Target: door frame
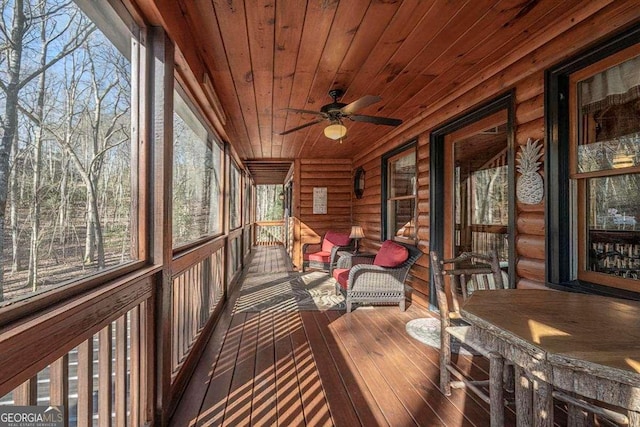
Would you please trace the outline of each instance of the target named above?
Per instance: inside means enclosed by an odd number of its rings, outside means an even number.
[[[446,214],[444,210],[446,185],[447,181],[445,173],[446,166],[445,162],[446,136],[502,110],[507,110],[507,141],[508,177],[509,187],[508,191],[509,213],[508,233],[509,273],[509,287],[514,289],[516,284],[515,263],[516,202],[515,197],[515,94],[512,90],[448,122],[431,132],[430,139],[430,251],[435,251],[442,255],[444,250],[445,242],[445,220]],[[429,301],[430,309],[436,309],[437,305],[435,287],[433,279],[431,277]]]

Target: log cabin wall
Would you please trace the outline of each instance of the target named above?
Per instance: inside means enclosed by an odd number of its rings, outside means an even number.
[[[529,138],[544,140],[544,73],[547,68],[587,48],[591,45],[637,22],[637,2],[631,1],[610,2],[597,0],[551,27],[546,43],[528,47],[527,51],[516,52],[495,63],[493,67],[461,84],[459,90],[445,96],[435,105],[431,105],[424,113],[417,115],[411,126],[372,145],[372,149],[353,159],[353,168],[363,167],[366,174],[364,195],[362,199],[353,199],[354,222],[363,226],[366,238],[360,243],[363,248],[375,249],[380,246],[381,186],[381,155],[418,136],[418,245],[426,254],[429,250],[430,233],[429,226],[429,197],[430,193],[429,162],[429,137],[430,131],[462,115],[510,90],[514,91],[516,153]],[[545,286],[545,199],[538,205],[516,204],[516,285],[520,288],[539,288]],[[429,284],[428,257],[423,256],[412,270],[413,301],[425,306],[428,302]],[[544,178],[544,163],[541,170]]]
[[[318,242],[326,231],[330,230],[350,233],[351,221],[352,172],[352,164],[350,159],[300,159],[295,162],[294,181],[294,205],[293,209],[294,233],[294,244],[292,262],[299,269],[302,265],[302,259],[301,248],[304,243]],[[327,188],[327,214],[313,214],[313,208],[314,188]]]

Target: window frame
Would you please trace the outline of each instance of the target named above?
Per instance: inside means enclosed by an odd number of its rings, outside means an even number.
[[[229,232],[243,228],[243,175],[242,170],[235,160],[231,159],[229,170],[229,186],[228,190],[229,198],[228,208],[229,228]],[[238,213],[237,218],[238,224],[232,224],[232,210],[235,208],[233,204],[237,205]],[[234,173],[237,178],[234,185]],[[230,197],[233,193],[234,198]]]
[[[418,187],[417,181],[418,175],[418,160],[417,139],[413,139],[407,143],[388,152],[382,156],[381,203],[381,241],[392,240],[413,244],[417,243],[418,239],[417,235]],[[416,181],[415,193],[411,196],[402,196],[389,198],[390,190],[389,186],[391,177],[390,165],[391,161],[410,154],[411,149],[415,154],[416,173],[415,177]],[[413,237],[392,236],[389,224],[390,216],[390,202],[396,200],[414,200],[414,205],[413,220],[415,225]]]
[[[515,176],[515,134],[514,130],[515,118],[515,92],[511,90],[490,100],[474,109],[454,118],[432,131],[429,136],[429,184],[430,188],[429,199],[429,238],[429,251],[444,252],[446,244],[445,239],[445,193],[447,186],[447,180],[445,171],[448,167],[445,163],[445,150],[451,149],[446,140],[452,134],[457,131],[482,120],[502,110],[506,110],[507,118],[507,128],[508,146],[507,163],[514,166],[509,168],[508,175],[508,180],[511,187],[508,192],[509,202],[509,222],[508,226],[509,242],[509,271],[515,272],[516,259],[515,240],[516,225]],[[430,309],[437,309],[436,292],[432,279],[430,285]],[[516,288],[516,274],[509,274],[509,288]]]
[[[202,112],[193,101],[186,90],[181,85],[177,77],[174,81],[174,97],[178,95],[189,110],[195,120],[203,127],[206,134],[206,142],[212,153],[215,147],[217,147],[220,158],[219,164],[220,190],[217,203],[218,219],[217,231],[199,237],[172,247],[174,255],[202,244],[206,242],[217,238],[225,234],[224,225],[224,216],[223,201],[225,189],[224,173],[226,152],[223,145],[219,141],[215,133],[204,118]],[[174,205],[172,201],[172,220]],[[185,121],[188,127],[189,122]],[[172,162],[176,159],[173,156]]]
[[[579,291],[631,299],[640,299],[640,285],[633,290],[620,283],[612,276],[594,272],[583,274],[584,256],[585,226],[586,219],[580,217],[579,212],[586,208],[586,178],[640,172],[638,167],[625,168],[614,171],[604,171],[577,173],[575,142],[577,137],[577,127],[571,126],[577,121],[577,112],[573,110],[575,90],[571,90],[573,83],[604,68],[615,64],[628,50],[640,45],[640,26],[636,26],[609,38],[598,45],[575,56],[545,71],[545,116],[547,147],[545,161],[547,171],[545,180],[547,199],[545,214],[546,224],[546,281],[550,288]]]
[[[640,289],[640,282],[599,272],[588,270],[587,224],[588,182],[589,178],[600,178],[626,174],[640,174],[640,166],[629,167],[617,169],[607,169],[590,172],[577,172],[578,167],[579,123],[577,86],[580,82],[626,60],[640,55],[640,44],[635,44],[604,59],[570,74],[569,79],[569,123],[570,129],[569,154],[569,162],[570,178],[576,182],[577,193],[575,201],[577,221],[577,279],[613,287],[625,289],[632,291],[636,288]]]
[[[151,152],[148,146],[146,133],[148,128],[144,115],[151,96],[150,90],[144,85],[145,75],[149,73],[148,62],[149,49],[146,25],[125,8],[116,6],[110,2],[92,3],[74,0],[73,4],[85,14],[120,52],[128,54],[131,68],[130,118],[131,122],[130,150],[131,216],[131,232],[130,249],[133,260],[109,267],[101,271],[64,281],[43,289],[4,301],[5,305],[0,305],[0,326],[46,308],[61,301],[69,299],[110,282],[126,277],[136,271],[140,274],[148,274],[159,267],[151,265],[148,238],[150,207],[143,201],[152,190],[146,178],[151,172]]]

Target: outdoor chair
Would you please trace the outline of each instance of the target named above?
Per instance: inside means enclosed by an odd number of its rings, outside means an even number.
[[[331,273],[334,266],[338,258],[338,251],[354,251],[353,240],[349,237],[349,233],[344,233],[333,231],[327,231],[319,243],[305,243],[302,248],[303,258],[302,272],[307,268],[319,269]]]
[[[431,264],[441,321],[440,374],[440,387],[444,395],[451,396],[451,388],[466,388],[473,392],[490,405],[491,427],[504,425],[504,402],[503,391],[504,379],[508,374],[504,367],[504,360],[499,353],[484,348],[473,336],[473,330],[461,320],[460,306],[476,290],[504,289],[505,285],[496,252],[492,251],[488,255],[466,252],[455,258],[442,260],[436,251],[431,251]],[[451,341],[452,337],[490,360],[489,380],[471,380],[451,362]],[[488,395],[481,387],[489,386]],[[449,277],[448,283],[443,279]],[[451,380],[452,374],[456,380]]]
[[[352,303],[397,303],[403,312],[405,308],[405,280],[411,267],[423,253],[417,247],[388,240],[383,243],[375,257],[354,255],[350,257],[341,257],[333,271],[333,277],[336,283],[336,293],[341,292],[345,295],[347,314],[351,311]]]

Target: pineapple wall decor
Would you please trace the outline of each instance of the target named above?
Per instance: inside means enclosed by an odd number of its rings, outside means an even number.
[[[517,164],[516,169],[521,175],[518,177],[516,185],[516,194],[519,201],[525,204],[537,204],[542,201],[544,193],[544,188],[542,176],[537,172],[541,164],[539,160],[542,156],[542,145],[539,144],[539,139],[534,141],[529,137],[525,146],[521,147],[516,159]]]

